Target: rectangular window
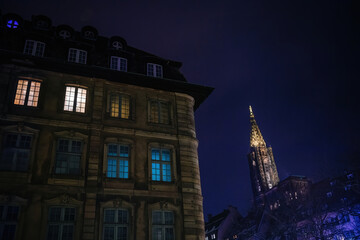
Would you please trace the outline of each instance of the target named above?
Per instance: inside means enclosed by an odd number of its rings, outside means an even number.
[[[85,113],[86,101],[87,90],[85,88],[72,86],[66,86],[65,100],[64,103],[64,111],[69,111],[76,112]]]
[[[50,207],[49,210],[48,221],[47,240],[73,240],[74,236],[74,231],[76,211],[75,208],[71,207],[62,207],[58,206],[60,207]]]
[[[110,99],[110,116],[113,117],[126,119],[130,119],[130,96],[122,94],[111,94]]]
[[[16,93],[14,101],[15,106],[16,105],[24,105],[33,107],[37,107],[38,103],[39,94],[40,90],[41,82],[37,81],[29,80],[18,80]]]
[[[119,57],[113,56],[111,56],[110,68],[114,70],[121,71],[125,71],[126,73],[127,69],[127,59]]]
[[[129,177],[129,146],[127,145],[113,144],[108,144],[107,161],[107,171],[106,176],[110,178],[119,178],[128,179]]]
[[[29,163],[30,157],[32,137],[31,135],[14,133],[9,133],[4,136],[3,147],[1,159],[0,164],[0,170],[17,171],[27,171]]]
[[[163,71],[162,66],[157,64],[151,63],[147,63],[147,76],[149,76],[161,78],[163,77]]]
[[[70,48],[69,51],[68,56],[68,60],[69,62],[73,62],[77,63],[86,64],[87,56],[87,52],[83,50],[72,48]]]
[[[55,173],[57,174],[61,174],[76,175],[80,174],[80,166],[82,147],[82,142],[77,140],[61,139],[60,138],[57,142],[57,147],[55,167]]]
[[[170,124],[170,104],[167,102],[152,100],[153,101],[149,101],[149,122],[155,123],[166,124]]]
[[[175,239],[174,234],[174,216],[173,212],[169,211],[153,211],[152,214],[152,240],[173,240]]]
[[[171,182],[172,177],[171,176],[171,154],[169,149],[165,149],[153,148],[155,149],[151,149],[151,154],[152,174],[152,180],[154,181],[158,181]]]
[[[19,212],[19,206],[0,205],[0,239],[13,240],[15,239],[15,235],[17,224]]]
[[[27,54],[35,56],[43,57],[44,53],[45,45],[45,43],[37,41],[31,40],[26,40],[25,46],[24,49],[24,54]]]
[[[128,211],[125,209],[120,209],[106,208],[108,209],[104,209],[104,214],[103,235],[103,239],[106,240],[127,240],[128,238],[128,228],[129,220]]]

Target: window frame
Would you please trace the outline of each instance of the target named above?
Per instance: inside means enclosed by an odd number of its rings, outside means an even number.
[[[43,83],[41,80],[22,77],[18,77],[16,81],[16,84],[12,105],[16,106],[20,106],[34,108],[38,108],[39,104],[41,89]],[[21,88],[19,84],[22,80],[24,83],[21,84]],[[29,102],[33,102],[30,106]],[[23,85],[26,81],[26,86]]]
[[[74,176],[80,176],[82,173],[81,162],[83,161],[82,158],[82,154],[84,150],[84,143],[81,139],[65,138],[58,138],[56,142],[56,152],[54,165],[54,169],[53,171],[55,175]],[[67,167],[67,172],[65,173],[57,172],[57,168],[58,158],[59,155],[67,156],[66,159]],[[70,173],[70,161],[74,156],[79,157],[78,168],[78,173]],[[73,143],[76,142],[80,142],[80,148],[79,152],[72,152],[69,150],[73,148]],[[68,141],[67,150],[69,151],[60,151],[60,142],[62,141]]]
[[[176,159],[176,149],[173,145],[166,143],[162,143],[152,142],[148,144],[148,182],[149,180],[151,186],[149,187],[153,188],[152,184],[156,186],[153,187],[158,187],[162,185],[166,188],[170,188],[168,190],[172,189],[173,185],[177,182],[177,180]],[[170,163],[170,168],[171,174],[170,172],[171,180],[169,181],[163,181],[162,178],[163,176],[161,172],[160,177],[160,181],[154,180],[153,181],[152,162],[153,164],[152,155],[152,149],[164,149],[169,150],[170,156],[170,161],[165,161]],[[162,171],[162,168],[160,168],[160,171]]]
[[[148,119],[148,123],[155,124],[159,124],[164,126],[167,125],[172,125],[173,123],[173,117],[172,105],[171,101],[168,101],[160,99],[148,99],[148,108],[147,106],[148,113],[147,115]],[[161,104],[166,104],[167,106],[167,117],[168,121],[166,122],[164,121],[164,117],[162,113],[162,109]],[[156,111],[153,115],[152,110],[152,106],[154,106],[156,107]],[[154,119],[151,117],[157,115]],[[157,118],[157,122],[156,120]]]
[[[105,239],[105,227],[113,227],[114,235],[115,239],[118,239],[118,228],[121,227],[125,227],[126,229],[126,236],[127,234],[126,240],[131,239],[129,238],[130,232],[130,213],[129,209],[120,207],[106,207],[102,209],[103,213],[103,219],[102,230],[102,239]],[[106,216],[105,211],[113,211],[111,210],[115,211],[114,216],[115,220],[116,218],[117,220],[119,211],[126,211],[127,215],[127,221],[126,223],[122,223],[116,222],[116,219],[114,222],[108,223],[105,220]]]
[[[14,240],[19,239],[23,239],[23,231],[22,231],[24,224],[24,214],[25,214],[24,210],[27,206],[28,200],[15,195],[0,195],[0,206],[9,206],[18,207],[18,212],[16,222],[15,220],[11,220],[11,224],[15,224],[16,226],[14,238],[13,237]],[[3,218],[5,214],[5,211],[3,211],[3,216],[0,215],[0,225],[6,223],[4,222],[8,222],[4,219]],[[3,230],[0,229],[0,236],[2,236]]]
[[[149,76],[159,78],[163,78],[163,66],[159,64],[151,63],[147,63],[146,70],[147,76]],[[149,69],[152,68],[152,70]],[[160,70],[159,72],[157,71]]]
[[[69,112],[81,114],[85,114],[87,113],[88,97],[89,88],[87,86],[74,84],[65,84],[64,96],[63,105],[63,109],[62,107],[63,112]],[[78,105],[79,89],[82,89],[80,90],[85,91],[85,98],[81,97],[81,99],[85,99],[85,102],[82,108],[81,103],[81,101],[79,107]],[[74,95],[73,99],[67,100],[67,97],[69,96],[71,99],[71,95],[72,91],[69,91],[69,95],[68,94],[67,96],[68,90],[68,88],[75,88]],[[68,108],[72,107],[72,110],[66,110],[66,106],[68,106]],[[77,111],[78,106],[80,109],[80,111]],[[84,108],[84,110],[82,113],[81,109]],[[69,103],[70,104],[66,104],[68,100]]]
[[[118,71],[127,72],[128,62],[128,60],[126,58],[118,56],[111,56],[110,59],[110,69]],[[116,59],[117,61],[116,68],[114,68],[112,67],[116,64],[113,64],[113,60]],[[121,67],[124,66],[123,68]],[[123,66],[122,64],[123,62]]]
[[[52,145],[52,152],[50,166],[48,170],[49,172],[48,184],[52,184],[56,185],[58,184],[62,185],[66,182],[65,184],[73,186],[84,186],[85,172],[88,144],[88,135],[83,134],[78,132],[68,131],[62,131],[60,132],[56,132],[53,134]],[[80,171],[78,175],[59,174],[55,174],[56,159],[57,149],[57,143],[59,139],[68,139],[82,142],[82,149],[80,161]],[[61,179],[61,181],[58,180]]]
[[[106,146],[106,154],[107,152],[106,159],[106,167],[107,165],[106,172],[106,178],[110,179],[114,179],[125,180],[130,179],[131,157],[131,145],[122,143],[107,143]],[[116,175],[117,176],[113,177],[108,176],[109,162],[109,158],[114,158],[114,159],[116,162]],[[127,177],[120,177],[120,165],[121,167],[120,161],[127,161],[127,166],[123,166],[126,167],[127,167],[127,172],[124,172],[124,174],[127,173]],[[119,153],[119,155],[113,156],[109,155],[109,146],[111,145],[115,145],[117,149],[117,153]],[[128,155],[127,157],[121,156],[121,147],[127,147],[128,149],[127,153]]]
[[[19,224],[20,215],[21,211],[21,207],[17,204],[11,203],[4,203],[6,204],[0,203],[0,207],[3,207],[2,211],[2,215],[0,215],[0,236],[3,236],[4,230],[6,225],[14,226],[15,224],[15,229],[13,234],[14,234],[12,239],[15,240],[17,237],[17,232],[19,232],[20,231],[18,226]],[[6,219],[6,216],[9,210],[9,207],[16,207],[17,209],[17,214],[16,219]]]
[[[161,201],[150,204],[149,202],[147,213],[149,217],[148,218],[148,224],[149,228],[148,229],[149,239],[154,240],[152,237],[152,230],[153,222],[152,215],[153,211],[163,211],[167,212],[169,211],[173,212],[174,224],[173,222],[174,234],[174,239],[184,239],[184,232],[180,229],[183,229],[182,222],[183,224],[183,215],[181,212],[181,207],[177,205],[172,204],[171,202],[165,201]]]
[[[99,235],[102,240],[104,240],[104,228],[105,220],[104,222],[105,217],[104,212],[105,209],[122,209],[127,211],[128,215],[128,230],[127,228],[128,235],[128,239],[134,239],[134,232],[135,228],[134,227],[136,223],[135,222],[136,220],[134,216],[135,212],[135,208],[134,203],[131,203],[125,200],[118,198],[113,198],[108,200],[110,201],[100,202],[100,215],[99,220],[100,218],[99,225]]]
[[[43,57],[44,55],[46,44],[43,42],[29,39],[25,41],[24,49],[23,53],[25,54],[34,56],[39,57]],[[29,48],[26,47],[32,42],[33,44],[31,50],[31,52]],[[40,56],[38,53],[37,55],[37,50],[40,49],[41,49]],[[29,49],[29,51],[26,50]],[[41,48],[42,46],[42,50]]]
[[[134,185],[135,164],[135,150],[134,146],[135,142],[133,139],[113,137],[107,137],[104,139],[103,152],[103,159],[102,174],[104,181],[102,181],[104,188],[109,188],[113,189],[114,188],[133,189]],[[108,150],[108,145],[110,144],[127,145],[129,148],[129,155],[128,174],[128,178],[113,178],[107,177],[108,161],[107,162]]]
[[[175,240],[175,215],[174,211],[166,210],[152,210],[151,219],[152,224],[151,227],[151,239],[154,240],[153,235],[154,237],[154,228],[158,228],[161,229],[161,239],[159,240]],[[154,223],[154,213],[160,213],[161,215],[161,223]],[[167,213],[171,213],[172,215],[172,224],[166,224],[166,219],[165,214]],[[166,231],[168,229],[172,229],[173,239],[166,239]]]
[[[2,159],[5,154],[5,151],[8,150],[9,152],[13,152],[13,154],[11,162],[11,169],[6,169],[5,167],[3,170],[1,166],[0,171],[22,172],[28,172],[30,166],[32,154],[32,149],[34,138],[34,134],[30,133],[16,132],[5,132],[2,139],[1,158],[1,162],[3,161]],[[25,151],[27,154],[27,160],[25,169],[20,169],[18,166],[18,160],[19,162],[18,156],[20,153],[24,153]],[[16,142],[14,147],[12,146],[6,146],[5,144],[7,141],[7,137],[10,135],[16,135]],[[21,147],[21,138],[25,136],[26,137],[30,137],[30,140],[28,144],[30,146],[26,147]]]
[[[110,118],[119,119],[129,120],[133,120],[134,116],[133,115],[134,111],[133,110],[134,106],[133,101],[134,101],[131,95],[120,92],[116,92],[114,91],[115,92],[110,92],[108,95],[107,107],[107,111]],[[128,98],[128,114],[127,112],[128,118],[122,117],[123,111],[122,113],[123,105],[123,98],[126,98],[124,97]],[[118,109],[117,107],[118,112],[118,116],[112,116],[113,112],[112,103],[113,105],[112,100],[115,97],[119,98],[118,99]],[[126,105],[125,108],[126,110]]]
[[[50,206],[48,206],[47,216],[46,240],[47,238],[48,240],[49,228],[52,225],[58,225],[59,227],[59,234],[58,239],[62,239],[63,231],[63,227],[66,226],[72,226],[73,228],[73,230],[72,235],[74,240],[75,238],[76,230],[77,212],[77,208],[74,206],[54,205]],[[54,208],[60,208],[60,219],[57,221],[50,221],[50,217],[51,209]],[[65,209],[74,209],[74,219],[71,221],[65,221]]]
[[[72,63],[87,64],[87,51],[83,50],[84,49],[73,48],[69,48],[68,53],[68,62]],[[74,51],[75,51],[75,59],[73,60],[72,61],[71,52]],[[80,55],[82,52],[85,56],[84,57],[84,63],[83,61],[79,61],[81,60]]]

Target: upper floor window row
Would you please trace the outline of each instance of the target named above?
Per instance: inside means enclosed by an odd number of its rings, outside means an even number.
[[[24,79],[18,79],[14,100],[14,105],[19,105],[33,107],[37,107],[39,102],[40,88],[42,83],[38,80]],[[107,108],[110,116],[110,117],[124,119],[134,119],[133,112],[134,104],[132,104],[132,99],[130,95],[116,92],[109,93]],[[88,90],[85,86],[75,85],[65,85],[65,92],[63,110],[69,112],[86,113],[86,107]],[[170,102],[162,100],[150,99],[148,102],[148,122],[151,123],[164,124],[168,125],[172,122],[171,118],[172,114],[171,106]]]
[[[40,57],[44,57],[45,48],[46,44],[42,42],[33,40],[26,40],[24,48],[24,54]],[[73,48],[69,48],[68,55],[68,62],[78,63],[83,64],[87,64],[87,51],[80,49]],[[115,56],[111,56],[110,61],[110,69],[120,71],[127,72],[128,62],[126,58]],[[147,76],[150,76],[159,78],[163,78],[163,69],[162,65],[151,63],[147,63]],[[67,32],[62,32],[62,36],[68,36]]]

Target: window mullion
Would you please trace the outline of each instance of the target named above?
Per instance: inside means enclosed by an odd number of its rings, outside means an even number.
[[[32,55],[35,56],[37,47],[37,41],[34,41],[34,43],[32,51]]]
[[[119,110],[119,117],[122,118],[122,110],[121,112],[122,108],[122,105],[121,107],[122,101],[122,95],[121,94],[117,95],[119,96],[118,106]],[[120,152],[120,146],[119,148],[119,154]]]
[[[24,106],[27,106],[28,104],[28,99],[31,85],[32,81],[28,80],[26,80],[28,83],[26,92],[24,102]]]
[[[73,111],[77,112],[76,108],[77,106],[77,99],[78,91],[78,87],[75,87],[75,93],[74,98]]]

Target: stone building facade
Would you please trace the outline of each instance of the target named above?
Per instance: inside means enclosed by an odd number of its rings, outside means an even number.
[[[212,88],[188,83],[180,72],[181,63],[161,58],[129,46],[123,38],[116,36],[108,38],[100,36],[95,28],[86,25],[80,32],[67,25],[54,26],[47,16],[34,16],[29,22],[14,14],[1,15],[0,44],[0,205],[0,239],[190,239],[204,239],[204,226],[201,189],[197,150],[198,144],[195,133],[194,112],[211,92]]]

